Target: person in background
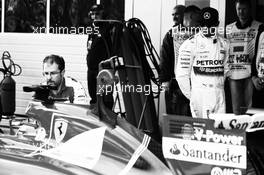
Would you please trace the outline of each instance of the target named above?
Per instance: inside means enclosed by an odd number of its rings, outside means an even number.
[[[87,97],[84,89],[75,79],[68,77],[64,77],[65,71],[65,62],[63,58],[63,57],[56,55],[49,55],[44,58],[43,63],[43,73],[44,79],[45,81],[41,84],[45,85],[49,85],[54,87],[54,90],[51,90],[49,96],[55,98],[63,98],[67,99],[71,103],[84,104],[88,102],[86,101]]]
[[[15,16],[11,14],[12,15],[7,15],[5,21],[5,32],[20,32],[21,28],[19,26],[19,19],[15,17]]]
[[[257,38],[257,42],[258,44],[256,49],[257,51],[256,57],[254,57],[252,64],[252,81],[254,86],[253,91],[252,103],[252,107],[257,108],[264,108],[264,102],[263,104],[264,94],[264,32],[262,32]]]
[[[238,114],[244,114],[251,105],[252,103],[252,93],[253,89],[251,75],[251,64],[256,51],[255,48],[257,36],[261,25],[261,23],[254,20],[251,15],[251,2],[247,0],[236,0],[235,4],[238,20],[231,24],[227,25],[226,32],[227,39],[231,40],[230,41],[230,55],[228,61],[229,66],[230,70],[229,83],[231,93],[232,105],[233,113]]]
[[[46,31],[46,6],[44,2],[42,1],[35,1],[31,6],[32,16],[31,25],[32,31],[38,29],[38,33],[45,33]]]
[[[96,23],[94,22],[95,20],[106,19],[106,15],[104,9],[102,5],[93,5],[90,10],[89,14],[91,18],[93,21],[93,26],[96,27],[94,31],[90,34],[89,34],[87,42],[87,56],[86,58],[88,70],[87,73],[88,91],[91,99],[90,102],[90,106],[92,109],[95,105],[97,100],[96,94],[97,96],[97,82],[96,78],[99,71],[98,67],[100,62],[109,58],[110,58],[111,54],[111,52],[110,54],[112,44],[110,31],[109,28],[108,23]]]
[[[254,108],[258,108],[263,110],[264,108],[264,102],[263,104],[264,96],[264,37],[263,26],[261,25],[257,36],[256,41],[257,44],[255,49],[256,51],[256,55],[253,60],[252,65],[252,77],[253,87],[252,106]],[[250,159],[254,162],[255,159],[255,163],[256,164],[263,165],[263,162],[259,164],[260,162],[258,158],[263,157],[264,157],[264,150],[263,152],[264,143],[259,139],[264,137],[264,130],[257,130],[259,131],[251,132],[246,132],[247,144],[247,148],[249,152],[250,157],[254,157],[254,159]],[[262,170],[259,171],[263,171],[263,168]]]
[[[68,11],[69,21],[71,23],[67,24],[71,27],[77,27],[75,28],[79,27],[80,19],[79,5],[79,1],[77,0],[71,0],[70,3],[70,7]]]
[[[185,27],[189,30],[186,31],[190,31],[194,29],[194,30],[199,29],[199,28],[201,24],[201,18],[200,14],[201,10],[200,8],[194,5],[190,5],[189,7],[188,5],[184,12],[183,25]],[[200,31],[198,30],[196,31],[194,32],[196,32]]]
[[[174,74],[178,58],[178,54],[179,48],[184,41],[194,34],[192,32],[190,27],[199,27],[200,17],[200,9],[193,5],[192,5],[185,8],[183,18],[183,26],[182,24],[174,26],[166,35],[163,41],[161,52],[161,58],[160,69],[161,67],[160,79],[163,84],[166,90],[165,95],[166,105],[166,109],[168,114],[176,114],[180,115],[191,116],[189,105],[189,101],[182,93],[175,78],[175,74]],[[178,19],[173,21],[179,21]],[[174,10],[176,9],[178,8],[174,8]],[[172,69],[172,73],[171,70],[169,70]]]
[[[225,106],[224,81],[227,71],[227,59],[229,55],[229,46],[228,42],[217,34],[217,28],[219,24],[219,15],[217,10],[213,8],[207,7],[201,10],[202,21],[201,22],[202,28],[200,32],[187,40],[180,46],[178,62],[176,70],[176,79],[182,92],[190,101],[190,105],[192,117],[197,118],[208,118],[211,113],[226,113]]]
[[[166,34],[163,40],[160,56],[160,66],[159,64],[160,70],[159,79],[166,91],[165,92],[166,113],[171,114],[176,113],[173,109],[174,104],[173,101],[173,92],[176,90],[173,90],[177,87],[174,87],[176,83],[174,72],[174,59],[175,61],[174,53],[174,49],[172,33],[172,29],[170,29]],[[173,27],[176,27],[183,24],[183,17],[185,8],[186,7],[182,5],[178,5],[173,8],[172,15],[174,24]]]

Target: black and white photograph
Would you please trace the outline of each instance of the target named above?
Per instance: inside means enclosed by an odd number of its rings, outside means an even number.
[[[33,174],[46,175],[264,175],[264,95],[264,0],[0,0],[0,170],[0,175],[29,175]]]

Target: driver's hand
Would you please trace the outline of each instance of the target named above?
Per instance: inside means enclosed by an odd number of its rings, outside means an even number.
[[[167,92],[169,89],[169,81],[165,82],[164,83],[163,81],[162,86]]]
[[[252,81],[254,85],[257,90],[261,90],[264,89],[264,78],[260,78],[255,76],[253,78],[252,76]]]

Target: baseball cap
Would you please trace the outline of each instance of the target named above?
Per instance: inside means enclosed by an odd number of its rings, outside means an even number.
[[[206,7],[201,10],[201,19],[202,17],[201,24],[203,26],[210,27],[214,27],[218,26],[219,22],[219,14],[217,10],[213,8],[210,7]]]
[[[90,10],[91,11],[99,11],[104,10],[104,9],[103,5],[99,4],[96,4],[92,6]]]

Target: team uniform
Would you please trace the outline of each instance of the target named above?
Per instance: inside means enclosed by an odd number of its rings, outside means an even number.
[[[83,86],[80,82],[75,79],[71,77],[67,76],[66,78],[65,76],[65,83],[66,87],[72,87],[74,92],[73,99],[73,103],[76,104],[82,104],[87,105],[88,103],[88,97],[86,92]]]
[[[254,20],[248,23],[245,28],[242,28],[239,21],[233,23],[227,26],[227,38],[230,42],[230,54],[228,62],[230,68],[230,72],[229,81],[231,93],[233,110],[234,114],[241,114],[241,110],[242,112],[244,107],[246,109],[251,106],[252,94],[251,68],[251,64],[255,55],[255,48],[259,27],[262,24]]]
[[[64,98],[69,100],[65,101],[69,103],[80,104],[88,104],[88,98],[85,90],[80,82],[71,77],[66,77],[62,79],[62,84],[59,88],[58,92],[55,94],[51,91],[49,95],[54,98]],[[42,85],[46,85],[46,83],[42,83]]]
[[[224,39],[218,36],[209,37],[205,37],[202,32],[200,32],[184,42],[180,48],[178,62],[176,72],[176,78],[181,89],[183,93],[190,101],[190,106],[193,117],[198,118],[208,118],[209,113],[225,113],[225,105],[224,82],[225,76],[228,70],[227,65],[227,60],[229,52],[229,46],[228,42]]]

